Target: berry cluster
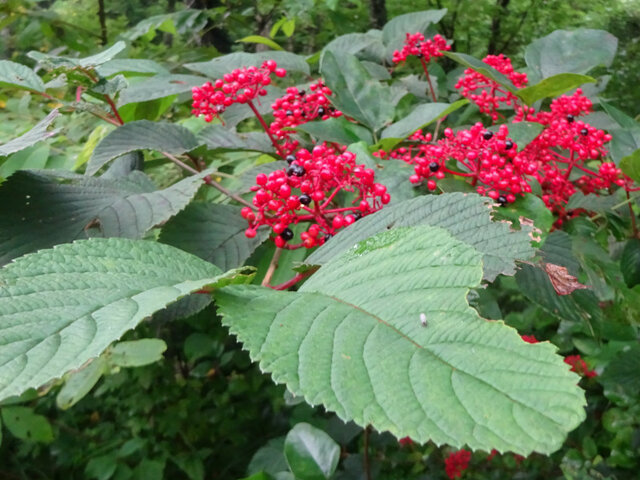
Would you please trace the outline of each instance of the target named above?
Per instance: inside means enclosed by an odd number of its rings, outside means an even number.
[[[481,112],[489,114],[495,123],[498,119],[499,115],[497,111],[502,105],[518,106],[518,97],[511,92],[507,90],[499,84],[474,70],[469,68],[464,71],[464,74],[455,85],[455,88],[462,89],[461,94],[465,97],[477,104]],[[493,55],[489,55],[483,59],[484,63],[492,67],[504,75],[512,82],[515,87],[520,88],[525,87],[528,81],[526,74],[514,71],[510,59],[502,54],[497,56]]]
[[[461,477],[464,471],[468,468],[470,460],[472,455],[470,451],[463,449],[456,452],[449,454],[445,461],[445,471],[447,475],[450,479],[453,479]]]
[[[309,92],[293,87],[287,88],[285,95],[277,100],[271,105],[273,112],[274,120],[269,126],[270,133],[282,142],[284,154],[291,154],[298,148],[299,144],[296,140],[291,141],[291,136],[296,132],[291,128],[319,118],[323,120],[343,115],[340,111],[334,109],[328,98],[333,92],[320,80],[309,85]]]
[[[271,73],[283,78],[286,74],[286,70],[277,67],[276,61],[266,60],[260,68],[253,66],[240,68],[224,75],[222,79],[216,79],[214,83],[208,82],[201,87],[193,87],[192,92],[193,101],[192,106],[192,113],[197,116],[203,115],[206,121],[210,122],[221,114],[226,108],[235,103],[246,104],[252,102],[256,97],[266,95],[265,87],[271,83]]]
[[[443,57],[443,51],[451,50],[451,46],[447,44],[446,39],[440,35],[436,35],[431,39],[426,40],[422,33],[408,34],[407,32],[404,46],[401,51],[395,50],[393,54],[392,61],[396,63],[404,62],[410,56],[415,56],[423,61],[427,64],[432,58]]]
[[[355,163],[355,154],[345,151],[345,147],[337,148],[324,143],[314,147],[311,151],[301,149],[286,159],[289,166],[268,175],[261,174],[256,177],[257,185],[251,188],[255,193],[253,203],[257,209],[257,213],[247,207],[242,210],[242,215],[250,224],[245,233],[248,238],[255,236],[257,227],[268,225],[275,235],[275,242],[278,247],[291,249],[302,247],[311,248],[322,244],[340,229],[353,223],[361,217],[374,212],[390,201],[390,197],[384,185],[374,182],[375,171]],[[312,224],[300,236],[301,244],[289,244],[295,235],[289,226],[304,222]],[[336,205],[337,195],[341,192],[351,192],[353,197],[350,207],[340,207]]]

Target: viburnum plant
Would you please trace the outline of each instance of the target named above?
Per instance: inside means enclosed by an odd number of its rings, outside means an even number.
[[[397,456],[422,451],[411,472],[428,471],[424,457],[442,477],[482,476],[499,460],[511,470],[562,449],[560,469],[573,478],[635,466],[637,452],[613,453],[632,444],[638,380],[624,384],[636,355],[640,242],[635,221],[639,174],[638,123],[607,103],[597,78],[584,75],[611,62],[617,41],[603,31],[554,32],[525,51],[526,73],[504,55],[488,55],[483,61],[458,52],[433,29],[445,11],[425,11],[397,17],[380,30],[336,40],[310,60],[287,52],[237,53],[183,66],[196,74],[138,81],[125,74],[136,66],[114,57],[125,47],[120,43],[90,58],[60,57],[31,52],[45,78],[23,64],[1,61],[2,82],[58,103],[57,109],[25,135],[0,146],[0,154],[11,157],[58,133],[48,128],[60,113],[91,116],[113,127],[97,126],[74,164],[61,169],[4,168],[5,181],[0,186],[0,257],[6,265],[0,270],[0,401],[33,402],[54,389],[60,407],[68,408],[89,393],[102,376],[160,359],[166,344],[118,342],[142,321],[165,323],[204,314],[223,324],[273,382],[286,385],[289,401],[321,406],[338,421],[342,446],[316,426],[299,421],[281,442],[276,463],[272,443],[256,454],[247,473],[268,478],[331,478],[343,459],[363,452],[362,475],[372,479],[372,460],[386,476],[403,462],[370,454],[370,440],[394,434]],[[13,416],[26,411],[12,409],[4,420],[12,434],[18,431]],[[192,353],[208,343],[200,337],[184,350]],[[159,120],[171,104],[174,123]],[[187,471],[185,459],[174,457],[175,467]],[[625,429],[616,428],[610,417],[623,418]],[[362,443],[348,433],[356,423]],[[216,376],[216,366],[209,365],[204,376]]]

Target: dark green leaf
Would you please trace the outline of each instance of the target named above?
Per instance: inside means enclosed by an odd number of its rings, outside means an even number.
[[[438,103],[429,103],[419,105],[401,120],[384,129],[381,135],[381,139],[392,138],[403,139],[410,135],[416,131],[423,128],[437,120],[446,116],[463,106],[469,103],[467,99],[461,99],[452,104]]]
[[[250,150],[269,153],[274,153],[274,148],[268,136],[263,132],[255,132],[239,133],[222,125],[216,124],[209,125],[202,129],[198,134],[198,139],[205,144],[212,150]]]
[[[193,87],[200,86],[204,84],[208,79],[204,77],[191,75],[173,74],[159,75],[150,78],[139,79],[139,81],[131,80],[128,87],[120,91],[118,99],[118,107],[123,107],[131,104],[151,101],[176,95],[190,93]]]
[[[627,391],[630,396],[637,396],[640,392],[640,345],[636,344],[622,352],[612,360],[606,368],[599,381],[606,386],[622,388]]]
[[[267,237],[270,232],[266,229],[260,229],[255,237],[251,239],[245,236],[245,231],[248,227],[247,221],[241,217],[240,212],[241,208],[236,206],[215,204],[192,203],[187,208],[165,224],[158,240],[193,254],[218,266],[223,270],[239,267]]]
[[[169,71],[164,67],[153,60],[143,59],[114,59],[106,62],[96,68],[97,73],[103,77],[109,77],[121,73],[127,75],[137,74],[144,75],[169,75]]]
[[[640,240],[636,238],[630,238],[627,242],[620,258],[620,266],[624,280],[628,287],[631,288],[640,283]]]
[[[373,30],[366,33],[351,33],[337,37],[327,44],[323,50],[341,51],[355,55],[359,58],[380,62],[384,58],[385,50],[381,37],[381,32],[377,30]]]
[[[117,236],[140,238],[152,227],[167,220],[181,210],[188,204],[202,184],[202,175],[189,177],[164,190],[158,190],[142,172],[135,171],[125,178],[105,179],[52,171],[18,171],[0,186],[0,265],[25,253],[90,236]]]
[[[283,453],[284,449],[284,437],[278,437],[271,440],[264,446],[259,449],[253,456],[249,464],[248,469],[248,474],[256,474],[260,472],[265,472],[273,476],[279,472],[289,470]]]
[[[447,14],[447,9],[442,9],[438,10],[430,10],[414,12],[396,16],[384,25],[383,30],[382,38],[385,45],[387,58],[391,59],[394,50],[401,49],[406,38],[406,34],[427,33],[428,28],[433,24],[438,22]]]
[[[333,142],[345,145],[362,141],[368,144],[373,144],[373,138],[369,130],[357,124],[348,121],[342,116],[321,121],[315,121],[296,126],[296,130],[300,130],[308,133],[317,140],[324,141]]]
[[[540,78],[547,78],[562,73],[569,73],[584,74],[599,65],[610,66],[617,49],[618,39],[606,31],[581,28],[571,31],[557,30],[550,34],[531,43],[525,50],[525,60],[528,66],[534,70]]]
[[[296,478],[300,480],[325,480],[330,479],[337,467],[340,455],[340,447],[329,435],[322,430],[318,429],[307,423],[298,423],[286,436],[284,447],[284,452],[287,463]]]
[[[201,144],[192,133],[184,127],[174,124],[162,122],[152,122],[145,120],[140,120],[122,125],[111,132],[99,143],[87,165],[86,175],[94,175],[103,166],[112,159],[129,152],[145,149],[149,149],[161,152],[167,152],[174,155],[180,155],[197,147]]]
[[[594,83],[597,81],[592,77],[571,73],[561,73],[544,79],[538,83],[519,90],[518,89],[517,94],[528,106],[540,100],[547,98],[554,98],[580,86],[586,83]]]
[[[89,57],[79,58],[66,57],[53,55],[36,51],[30,51],[27,56],[48,68],[60,68],[60,67],[72,69],[78,67],[86,68],[90,69],[101,65],[114,58],[120,52],[125,49],[126,45],[123,41],[118,41],[113,45],[98,53]]]
[[[623,172],[637,183],[640,183],[640,148],[631,154],[622,158],[619,163],[619,165]]]
[[[334,105],[346,115],[352,117],[376,132],[392,119],[394,107],[391,101],[391,93],[388,87],[373,79],[369,73],[355,56],[341,51],[325,51],[322,57],[320,70],[328,86],[332,89],[333,93],[331,100]]]

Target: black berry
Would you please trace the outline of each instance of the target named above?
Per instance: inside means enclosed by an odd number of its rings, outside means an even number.
[[[287,228],[285,228],[280,234],[280,236],[283,240],[288,241],[292,239],[294,235],[291,229]]]
[[[434,162],[431,162],[428,166],[429,170],[434,173],[438,171],[440,167],[438,163]]]
[[[584,128],[580,130],[580,134],[584,136],[587,136],[588,134],[589,133],[587,128]]]
[[[303,176],[306,172],[304,168],[300,165],[295,164],[291,164],[289,168],[287,170],[287,175],[289,176],[293,175],[299,177]]]
[[[332,236],[331,234],[325,234],[324,237],[323,236],[325,242],[329,240]]]
[[[352,214],[356,221],[360,219],[361,217],[362,219],[362,215],[361,212],[357,211]]]
[[[574,121],[575,117],[573,115],[569,114],[566,117],[566,119],[568,123],[572,123]]]
[[[310,204],[312,200],[310,196],[306,194],[303,194],[299,196],[299,200],[301,204],[305,205],[309,205]]]
[[[288,116],[292,116],[293,114],[294,113],[290,110],[288,110],[284,113]]]
[[[493,132],[489,131],[486,131],[482,133],[484,140],[490,140],[493,136]]]
[[[505,150],[509,150],[514,147],[512,146],[514,145],[512,141],[511,140],[507,140],[505,143]]]
[[[505,206],[507,202],[507,200],[505,196],[504,195],[500,195],[497,200],[498,202],[501,206]]]
[[[322,116],[325,115],[326,111],[323,106],[318,109],[318,115]]]
[[[294,155],[287,155],[285,159],[286,160],[288,164],[290,164],[297,159],[296,158]]]
[[[306,92],[304,91],[306,90],[300,90],[299,93],[299,95],[304,96]]]
[[[415,57],[419,58],[423,58],[423,54],[421,53],[419,53],[415,55],[417,56]]]

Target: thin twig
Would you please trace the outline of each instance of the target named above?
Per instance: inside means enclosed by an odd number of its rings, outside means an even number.
[[[369,459],[369,435],[370,427],[368,426],[364,429],[363,440],[363,451],[364,449],[363,459],[365,475],[366,480],[371,480],[370,464]]]
[[[281,247],[277,247],[272,258],[264,278],[261,284],[263,286],[269,286],[272,277],[278,265],[278,262],[283,250]]]

